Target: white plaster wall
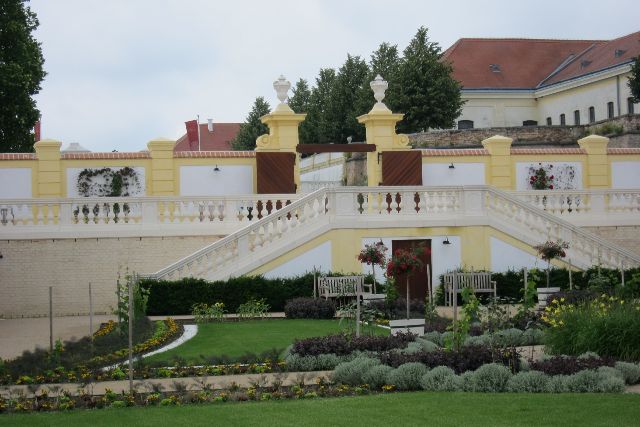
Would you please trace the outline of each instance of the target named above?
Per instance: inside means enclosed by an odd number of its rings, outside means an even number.
[[[327,241],[312,249],[275,268],[264,274],[265,278],[274,278],[291,277],[301,275],[311,271],[315,267],[316,270],[324,272],[330,272],[332,268],[332,248],[331,241]]]
[[[66,168],[67,192],[67,197],[83,197],[78,193],[77,186],[77,182],[80,172],[86,168]],[[146,181],[145,180],[145,167],[132,167],[138,177],[138,191],[133,190],[131,193],[132,196],[145,196]],[[88,169],[100,169],[108,167],[115,171],[122,169],[124,167],[114,166],[101,166],[99,167],[93,167]]]
[[[559,189],[568,189],[581,190],[583,187],[582,166],[582,162],[542,162],[542,166],[553,165],[555,171],[561,171],[564,166],[569,166],[573,167],[575,173],[573,179],[570,183],[572,188],[565,188],[561,185]],[[516,165],[516,190],[518,191],[531,190],[529,183],[529,168],[532,166],[539,167],[538,163],[532,162],[518,162]],[[555,180],[556,184],[563,182],[568,185],[569,181],[560,176]],[[558,172],[554,174],[558,177]]]
[[[544,267],[545,263],[536,257],[497,238],[491,236],[490,240],[491,252],[491,272],[502,272],[510,270],[518,270],[524,268]]]
[[[301,181],[341,181],[344,173],[344,164],[340,164],[338,165],[334,165],[329,167],[316,170],[301,174]]]
[[[422,179],[423,185],[431,186],[446,185],[485,185],[485,167],[484,163],[454,163],[455,169],[449,169],[450,164],[422,163]]]
[[[31,168],[0,168],[0,199],[7,199],[28,198],[32,198],[32,181]]]
[[[640,162],[636,161],[628,161],[624,162],[611,162],[611,176],[612,180],[611,189],[635,189],[640,188]]]
[[[180,166],[180,195],[185,196],[216,196],[246,194],[253,194],[253,167],[249,165],[219,165],[219,171],[214,171],[214,166]]]
[[[461,120],[470,120],[474,122],[474,128],[483,128],[493,126],[495,111],[495,106],[481,101],[479,102],[472,102],[475,100],[470,100],[463,106],[463,110],[460,116],[456,119],[456,123]]]
[[[524,121],[529,120],[533,120],[538,122],[538,124],[541,124],[538,117],[538,111],[537,106],[515,106],[505,105],[505,126],[522,126]]]
[[[343,157],[343,153],[319,153],[301,159],[300,163],[300,167],[302,168],[319,164]]]
[[[446,236],[426,236],[424,237],[402,237],[378,238],[363,238],[361,248],[364,249],[365,245],[375,243],[381,240],[387,248],[386,254],[387,260],[392,257],[392,240],[406,240],[427,239],[431,239],[431,259],[432,283],[435,287],[439,286],[439,276],[449,271],[459,268],[461,265],[461,245],[459,236],[447,236],[451,244],[445,246],[442,242],[445,240]],[[376,267],[376,280],[379,282],[385,282],[384,272],[381,268]],[[371,266],[363,264],[363,274],[371,274]]]
[[[574,125],[574,110],[580,110],[580,124],[589,124],[589,107],[593,106],[595,110],[595,117],[596,121],[607,119],[607,102],[614,102],[614,115],[618,116],[616,86],[616,78],[612,77],[605,80],[588,84],[539,98],[539,108],[541,120],[546,122],[546,117],[551,117],[553,125],[560,125],[560,114],[564,113],[566,117],[566,125]],[[626,99],[631,95],[626,84],[628,74],[620,77],[620,88],[621,114],[627,114]]]

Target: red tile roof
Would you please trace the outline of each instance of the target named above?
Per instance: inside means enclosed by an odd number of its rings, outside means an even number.
[[[0,160],[36,160],[36,156],[35,153],[0,153]]]
[[[609,155],[617,155],[636,154],[640,154],[640,148],[608,148],[608,150],[607,151]]]
[[[421,149],[422,157],[437,156],[484,156],[489,155],[488,151],[485,149]]]
[[[511,154],[521,155],[538,154],[586,154],[585,150],[581,148],[575,148],[570,148],[511,148]]]
[[[176,151],[174,154],[174,158],[252,158],[256,156],[256,153],[253,151]]]
[[[141,152],[89,152],[67,153],[61,153],[61,159],[66,160],[76,160],[99,159],[146,159],[150,158],[150,153],[146,151]]]
[[[632,61],[636,57],[640,54],[640,32],[636,32],[604,43],[600,43],[587,50],[573,60],[564,68],[547,80],[542,83],[542,85],[548,85],[571,79]]]
[[[240,123],[213,123],[213,132],[209,132],[207,124],[200,124],[200,151],[227,151],[232,149],[231,142],[237,134],[240,128]],[[197,143],[193,144],[193,148],[189,146],[189,142],[186,133],[178,139],[175,146],[174,151],[198,151]]]

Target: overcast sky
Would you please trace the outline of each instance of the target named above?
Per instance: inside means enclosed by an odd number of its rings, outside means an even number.
[[[589,0],[571,1],[492,1],[488,0],[452,1],[308,1],[118,0],[32,0],[29,4],[39,18],[40,26],[35,35],[42,44],[47,74],[37,99],[42,115],[42,137],[63,140],[63,147],[74,141],[93,151],[137,151],[145,148],[150,139],[160,136],[175,139],[184,133],[184,122],[200,115],[201,121],[211,118],[218,122],[243,122],[256,96],[264,96],[273,106],[277,101],[271,84],[282,72],[292,83],[302,77],[312,83],[321,67],[339,67],[349,53],[367,58],[384,41],[396,44],[403,50],[420,25],[428,27],[431,40],[446,48],[462,37],[497,37],[611,39],[639,30],[640,12],[634,0],[598,1]]]

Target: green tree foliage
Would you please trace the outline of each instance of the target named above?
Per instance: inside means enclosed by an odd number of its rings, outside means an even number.
[[[397,85],[396,81],[399,63],[400,60],[397,45],[391,45],[385,42],[381,44],[377,50],[372,53],[369,64],[369,74],[359,89],[357,97],[357,107],[358,115],[365,114],[370,111],[375,101],[370,86],[370,82],[378,75],[387,80],[389,85],[384,102],[392,111],[395,111],[397,94]]]
[[[635,103],[640,102],[640,55],[635,60],[632,66],[631,71],[631,75],[629,78],[628,85],[630,89]]]
[[[289,105],[292,110],[297,113],[309,113],[311,102],[311,91],[306,80],[300,78],[292,90],[292,95],[288,102]],[[313,122],[306,120],[299,125],[299,139],[301,143],[313,143],[315,138],[316,130]]]
[[[331,101],[331,97],[332,89],[336,80],[336,74],[334,69],[326,68],[320,70],[319,75],[316,79],[316,85],[312,90],[310,101],[308,114],[305,121],[310,124],[310,133],[307,140],[300,140],[304,143],[323,143],[332,142],[331,137],[334,133],[334,124],[328,118],[327,112]]]
[[[342,143],[346,143],[347,137],[351,136],[355,140],[364,140],[364,127],[357,122],[356,118],[359,114],[356,103],[359,90],[366,81],[369,74],[369,70],[365,61],[358,56],[347,55],[347,59],[337,73],[335,83],[331,89],[330,102],[326,111],[327,116],[327,120],[334,124],[331,134],[328,135],[329,142]]]
[[[429,41],[427,28],[421,27],[404,51],[404,55],[399,65],[394,92],[396,110],[405,114],[404,118],[398,125],[398,131],[403,132],[415,132],[432,128],[448,128],[453,127],[455,119],[459,116],[462,110],[463,102],[460,95],[461,84],[452,78],[452,66],[445,62],[440,61],[442,53],[440,46],[436,43]]]
[[[34,137],[32,130],[40,115],[32,96],[38,93],[41,89],[40,84],[46,74],[43,69],[44,61],[40,45],[33,37],[32,33],[39,25],[36,15],[26,6],[24,0],[1,0],[0,5],[0,152],[33,152]]]
[[[267,101],[262,97],[257,97],[250,112],[247,117],[245,123],[241,124],[239,132],[231,143],[234,150],[253,150],[256,146],[256,139],[261,135],[269,132],[268,127],[260,121],[260,117],[270,113],[270,107]]]

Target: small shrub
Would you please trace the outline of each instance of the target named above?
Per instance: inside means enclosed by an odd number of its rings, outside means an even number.
[[[467,371],[460,375],[461,390],[467,392],[471,392],[475,391],[474,376],[474,372],[472,371]]]
[[[519,329],[515,328],[512,328],[504,330],[498,331],[492,334],[492,340],[495,345],[505,347],[513,347],[522,345],[523,339],[523,331]]]
[[[381,389],[383,385],[388,384],[387,379],[389,373],[394,370],[392,367],[384,365],[376,365],[369,369],[363,376],[363,383],[369,385],[371,389],[377,390]]]
[[[315,356],[316,362],[315,370],[333,370],[337,366],[344,361],[341,357],[334,354],[320,354],[322,355]]]
[[[620,379],[624,381],[624,376],[622,372],[612,367],[604,366],[601,367],[597,369],[598,374],[602,377],[608,376],[609,377],[615,377]]]
[[[417,390],[421,388],[421,380],[424,374],[428,373],[428,369],[425,365],[416,362],[412,363],[407,363],[400,366],[388,374],[388,383],[395,385],[398,390]]]
[[[424,351],[429,352],[439,350],[440,348],[436,343],[423,339],[420,338],[416,339],[416,344],[418,344],[421,350]],[[410,343],[409,345],[413,344],[414,343]]]
[[[333,381],[338,384],[345,384],[354,386],[364,384],[364,376],[372,367],[380,364],[379,360],[363,357],[359,357],[351,361],[339,364],[333,372]]]
[[[606,357],[601,358],[591,356],[582,358],[574,356],[566,356],[562,355],[560,356],[547,357],[541,360],[531,362],[531,369],[534,370],[543,372],[549,375],[570,375],[586,369],[596,369],[602,366],[614,366],[615,362],[613,359]]]
[[[374,351],[379,352],[399,348],[405,348],[409,342],[415,341],[416,336],[413,334],[406,334],[400,333],[393,336],[367,336],[355,337],[355,335],[331,335],[323,337],[316,337],[295,341],[292,348],[291,352],[302,356],[311,355],[317,355],[327,353],[332,353],[340,356],[353,353],[355,351]]]
[[[622,373],[625,383],[630,385],[637,384],[640,380],[640,365],[634,363],[622,362],[615,362],[615,368]]]
[[[432,331],[430,332],[426,332],[422,338],[423,339],[434,343],[442,347],[443,343],[442,339],[442,335],[440,332],[436,331]]]
[[[578,358],[580,360],[586,360],[594,358],[595,359],[600,359],[600,357],[597,353],[589,351],[579,355]]]
[[[484,335],[474,336],[470,336],[466,338],[464,342],[464,346],[486,346],[490,344],[491,342],[491,335],[489,334],[482,334]]]
[[[266,298],[260,299],[251,299],[244,303],[239,305],[237,312],[239,319],[265,318],[270,308],[269,304],[266,303]]]
[[[536,328],[531,328],[524,331],[522,335],[522,340],[520,345],[527,346],[534,345],[538,345],[543,343],[544,336],[544,332],[540,329]]]
[[[422,376],[421,381],[421,385],[424,390],[431,391],[459,391],[462,387],[462,379],[456,375],[452,369],[444,366],[439,366],[431,370]]]
[[[599,386],[599,391],[603,393],[621,393],[625,391],[625,384],[624,380],[618,377],[614,376],[606,376],[600,379]]]
[[[549,376],[539,371],[531,371],[529,372],[521,372],[511,377],[507,384],[507,390],[511,392],[517,392],[540,393],[546,392],[547,390],[549,380]]]
[[[506,366],[494,363],[486,364],[477,369],[473,374],[473,390],[479,392],[502,392],[506,390],[507,383],[512,375],[510,370]]]
[[[314,319],[334,319],[336,311],[334,303],[332,301],[319,298],[306,298],[302,297],[288,300],[284,308],[285,316],[293,319],[301,318]]]
[[[557,375],[549,377],[545,391],[549,393],[563,393],[568,391],[567,381],[568,377],[567,375]]]
[[[285,357],[285,361],[287,365],[287,369],[293,372],[298,371],[303,372],[316,370],[317,362],[317,356],[300,356],[296,354],[290,354]]]
[[[572,375],[571,375],[566,379],[567,389],[570,392],[583,393],[588,392],[590,393],[599,392],[601,388],[600,385],[601,377],[596,370],[584,370]]]

